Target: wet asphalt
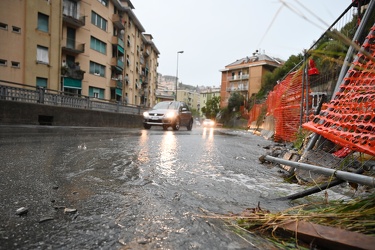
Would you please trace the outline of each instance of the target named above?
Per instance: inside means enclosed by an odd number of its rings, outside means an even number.
[[[269,247],[268,243],[258,236],[240,233],[218,217],[234,213],[239,213],[245,209],[256,207],[259,203],[264,210],[279,211],[291,206],[288,202],[272,200],[288,194],[298,187],[283,182],[278,169],[260,164],[258,158],[267,151],[263,148],[274,143],[245,131],[231,131],[223,129],[194,127],[191,132],[182,127],[179,131],[165,131],[155,126],[151,130],[135,129],[34,126],[0,126],[0,249],[264,249]]]

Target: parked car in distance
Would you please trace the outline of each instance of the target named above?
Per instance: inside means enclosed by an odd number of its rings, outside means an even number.
[[[204,127],[214,127],[215,125],[215,121],[214,121],[210,119],[204,119],[202,124],[203,124]]]
[[[143,113],[144,118],[143,125],[145,129],[149,129],[153,126],[162,126],[163,130],[167,130],[171,126],[175,131],[179,130],[181,126],[186,126],[187,130],[192,130],[193,125],[193,121],[192,114],[189,108],[185,102],[177,101],[164,101],[158,103],[151,109]]]

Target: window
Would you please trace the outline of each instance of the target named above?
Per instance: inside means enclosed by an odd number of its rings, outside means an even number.
[[[131,46],[131,42],[130,37],[128,34],[127,42],[127,46],[130,47]]]
[[[16,33],[21,33],[21,28],[14,26],[12,26],[12,31]]]
[[[106,31],[107,29],[107,21],[99,15],[97,13],[93,12],[92,12],[91,19],[91,23],[103,30]]]
[[[7,60],[1,59],[0,60],[0,66],[7,66]]]
[[[105,66],[94,62],[90,61],[90,73],[95,75],[104,77],[105,75]]]
[[[91,36],[91,40],[90,45],[91,49],[93,49],[101,53],[106,54],[106,43],[103,42],[99,40],[94,37]]]
[[[63,13],[64,15],[73,17],[77,19],[79,19],[78,9],[78,5],[77,2],[73,1],[65,0],[63,2]]]
[[[20,63],[18,62],[12,61],[11,64],[12,67],[16,68],[20,68]]]
[[[37,49],[37,62],[40,63],[49,64],[48,48],[47,47],[39,46],[38,44]]]
[[[41,13],[38,13],[38,24],[37,29],[41,31],[48,32],[49,30],[49,16],[46,15]]]
[[[7,30],[8,30],[8,25],[4,23],[0,23],[0,29]]]
[[[101,4],[107,7],[108,5],[108,0],[98,0]]]
[[[36,80],[36,86],[39,87],[47,88],[47,80],[49,79],[45,78],[37,77]]]
[[[131,64],[130,59],[128,54],[126,57],[127,57],[126,61],[128,68]]]
[[[104,99],[104,89],[97,88],[93,87],[89,87],[89,96],[91,97]]]

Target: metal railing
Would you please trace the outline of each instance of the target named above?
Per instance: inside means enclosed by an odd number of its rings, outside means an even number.
[[[147,109],[146,107],[131,105],[125,105],[118,102],[113,102],[86,96],[75,96],[70,93],[66,93],[48,89],[26,85],[12,83],[4,81],[0,81],[0,83],[8,83],[19,86],[17,87],[0,84],[0,100],[23,102],[65,107],[83,109],[111,112],[129,114],[140,114]]]
[[[236,75],[230,76],[228,77],[228,81],[240,80],[244,80],[249,79],[249,74],[243,74],[241,75]]]

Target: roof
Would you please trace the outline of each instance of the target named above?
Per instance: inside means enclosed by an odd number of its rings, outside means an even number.
[[[124,7],[122,6],[127,6],[131,8],[132,9],[134,9],[134,7],[130,0],[112,0],[113,4],[119,9],[121,9]]]
[[[253,53],[253,55],[249,57],[249,56],[239,59],[232,63],[225,66],[227,68],[223,70],[220,71],[224,71],[228,70],[227,67],[233,68],[234,67],[239,66],[243,66],[250,67],[248,66],[268,65],[272,65],[276,67],[279,65],[280,66],[285,62],[279,58],[275,58],[261,53]]]
[[[141,32],[145,32],[145,30],[141,23],[138,19],[135,14],[130,7],[123,7],[123,9],[128,15],[136,26]]]
[[[156,46],[152,40],[153,38],[151,34],[144,34],[143,32],[142,37],[145,43],[151,45],[151,46],[152,47],[158,56],[160,53]]]

